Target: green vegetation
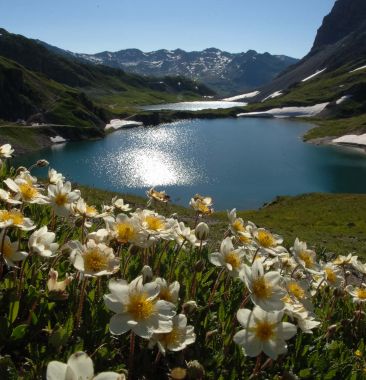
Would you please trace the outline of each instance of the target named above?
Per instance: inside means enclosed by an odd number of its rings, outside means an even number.
[[[7,171],[5,164],[1,171],[1,182],[14,189],[11,197],[22,200],[22,204],[6,208],[4,199],[0,211],[0,252],[0,378],[10,380],[44,379],[50,361],[66,362],[76,351],[83,351],[93,358],[95,374],[105,371],[128,373],[128,380],[169,380],[176,372],[184,373],[183,379],[231,380],[260,378],[339,379],[360,380],[364,378],[366,367],[365,329],[363,303],[355,304],[351,298],[364,296],[363,288],[345,288],[345,281],[358,285],[360,275],[350,263],[331,264],[339,253],[345,255],[355,249],[357,255],[365,254],[365,195],[347,195],[311,194],[295,197],[282,197],[258,211],[242,211],[228,220],[226,213],[220,212],[205,216],[199,213],[210,213],[209,201],[196,199],[192,209],[154,202],[146,209],[146,199],[124,194],[124,206],[129,202],[131,210],[122,213],[111,200],[121,194],[76,185],[87,203],[77,200],[79,195],[63,182],[51,186],[44,181],[36,188],[25,172]],[[254,296],[268,298],[263,286],[270,286],[271,296],[287,294],[285,317],[287,336],[279,330],[268,331],[269,326],[257,322],[251,339],[265,341],[274,335],[288,345],[287,353],[277,340],[272,351],[264,347],[247,357],[240,346],[247,344],[247,338],[239,339],[238,332],[246,328],[245,320],[252,310],[259,310]],[[161,346],[148,346],[151,333],[136,329],[135,334],[130,332],[131,326],[149,326],[153,309],[164,305],[164,311],[175,309],[194,331],[195,337],[182,326],[177,330],[168,330],[172,315],[166,317],[162,330],[150,340],[159,339]],[[142,291],[136,284],[122,297],[110,302],[111,293],[123,291],[124,285],[110,282],[122,278],[129,284],[139,276],[144,265],[150,265],[152,273],[145,272],[145,283],[153,282]],[[280,290],[273,284],[249,285],[248,281],[256,281],[246,273],[254,266],[261,268],[260,256],[264,260],[266,272],[273,271],[267,281],[277,276],[280,280]],[[286,254],[269,230],[247,225],[248,219],[260,226],[285,235]],[[293,247],[295,237],[308,240],[308,249]],[[208,244],[197,239],[207,239],[206,228],[193,230],[201,220],[209,224]],[[301,304],[304,290],[295,281],[302,277],[301,286],[312,288],[312,293]],[[97,232],[101,238],[104,230],[109,236],[101,244],[90,233]],[[220,264],[214,257],[219,252],[230,266]],[[305,271],[308,265],[327,276]],[[246,312],[237,320],[236,311],[246,308]],[[136,322],[126,326],[125,314]],[[97,214],[103,211],[108,214],[107,222]],[[158,291],[150,300],[144,292],[149,292]],[[169,217],[173,212],[184,226]],[[42,196],[48,196],[49,204],[43,205]],[[51,181],[60,181],[60,177],[53,173]],[[281,259],[272,255],[280,252],[286,256]],[[282,319],[282,312],[272,311],[278,318]],[[317,250],[317,259],[310,249],[314,246]],[[245,263],[247,270],[237,275]],[[85,370],[85,362],[75,370]],[[159,353],[162,347],[167,351],[165,355]],[[18,191],[9,177],[17,182]],[[295,288],[286,287],[290,280]],[[327,268],[319,260],[328,261]],[[346,275],[349,269],[354,276]]]

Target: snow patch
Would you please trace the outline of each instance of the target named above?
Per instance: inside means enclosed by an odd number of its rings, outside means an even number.
[[[55,144],[58,143],[62,143],[66,142],[66,138],[65,140],[64,138],[60,136],[56,136],[54,137],[50,137],[51,142]]]
[[[280,91],[277,91],[268,96],[261,101],[264,102],[267,100],[275,98],[279,96],[283,95],[282,90],[278,90]]]
[[[297,107],[290,107],[276,108],[265,111],[257,112],[241,113],[236,116],[241,118],[242,116],[249,117],[273,117],[277,118],[298,117],[311,117],[316,115],[323,111],[329,103],[328,101],[327,103],[323,103],[311,106]]]
[[[141,122],[130,120],[112,119],[108,125],[107,123],[104,129],[107,130],[111,129],[116,130],[122,128],[134,127],[141,126],[144,124]]]
[[[366,146],[366,134],[361,134],[363,135],[345,135],[338,138],[332,140],[333,143],[344,144],[353,144]]]
[[[260,91],[255,91],[253,92],[252,92],[235,96],[223,99],[221,100],[226,101],[234,101],[242,99],[252,98],[260,94]]]
[[[323,68],[325,69],[318,70],[313,74],[303,79],[302,82],[305,82],[319,75],[327,69],[328,68]]]
[[[350,97],[351,99],[351,95],[346,95],[344,96],[343,96],[339,99],[336,101],[337,106],[338,105],[339,105],[343,103],[349,99]]]
[[[355,69],[349,72],[351,73],[356,72],[360,70],[366,69],[366,65]]]

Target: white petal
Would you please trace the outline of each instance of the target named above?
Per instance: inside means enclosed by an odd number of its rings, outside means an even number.
[[[237,318],[239,322],[243,327],[247,327],[251,318],[251,315],[252,311],[248,309],[239,309],[237,312]]]
[[[116,314],[111,317],[111,318],[109,326],[110,332],[115,335],[120,335],[130,330],[131,327],[128,325],[129,316],[125,314]]]
[[[290,339],[295,335],[297,331],[297,327],[294,325],[290,323],[286,322],[283,322],[279,324],[278,329],[278,334],[282,339],[286,340]]]
[[[67,365],[71,368],[78,378],[85,380],[93,377],[94,375],[94,369],[92,360],[85,352],[79,351],[81,352],[77,352],[70,356],[68,360]]]
[[[95,380],[125,380],[125,376],[123,374],[119,374],[114,372],[102,372],[92,379]]]
[[[107,308],[117,314],[122,312],[121,311],[123,310],[123,306],[119,299],[118,299],[112,294],[108,294],[103,296],[104,301]]]
[[[218,266],[223,266],[224,264],[224,260],[222,254],[219,252],[214,252],[210,254],[209,259],[209,260],[213,265]]]
[[[66,377],[67,364],[57,361],[52,361],[48,364],[47,369],[47,371],[46,376],[47,380],[64,380]]]

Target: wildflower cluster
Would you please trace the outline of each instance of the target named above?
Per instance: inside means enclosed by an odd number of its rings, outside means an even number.
[[[238,217],[235,209],[227,213],[229,221],[225,236],[219,244],[210,238],[209,218],[213,213],[211,197],[195,194],[190,203],[196,214],[184,222],[142,206],[137,207],[115,197],[109,203],[98,206],[89,204],[64,176],[53,169],[48,169],[47,179],[41,181],[32,174],[33,167],[45,167],[49,163],[41,161],[30,168],[7,169],[7,162],[3,162],[3,186],[0,190],[0,326],[0,374],[4,367],[8,374],[13,370],[22,378],[73,379],[169,379],[244,378],[266,371],[274,376],[284,370],[281,360],[288,351],[288,345],[297,346],[299,339],[305,340],[318,330],[318,339],[327,341],[342,328],[342,321],[347,320],[357,333],[362,333],[363,309],[366,302],[366,286],[363,282],[366,266],[354,255],[340,256],[328,261],[319,260],[315,252],[297,238],[290,249],[285,248],[281,237]],[[148,204],[168,210],[169,195],[150,188]],[[358,353],[352,366],[358,371],[364,371],[363,346],[357,345]],[[0,159],[8,160],[13,152],[9,144],[0,147]],[[347,305],[347,313],[336,318],[333,314],[338,302]],[[289,358],[285,370],[297,371],[296,362]]]

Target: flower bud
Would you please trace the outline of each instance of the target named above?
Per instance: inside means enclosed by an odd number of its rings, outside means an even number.
[[[143,276],[143,283],[145,283],[150,282],[153,278],[153,273],[151,267],[147,265],[146,265],[142,268],[141,272]]]
[[[209,228],[207,224],[203,222],[201,222],[196,226],[195,231],[195,235],[197,239],[203,241],[203,240],[207,240],[209,233]]]
[[[190,301],[188,301],[182,305],[182,310],[183,314],[188,315],[192,313],[197,310],[198,306],[196,302],[192,300]]]
[[[36,164],[37,167],[45,167],[49,165],[49,162],[48,161],[44,159],[41,159],[37,161]]]
[[[182,380],[186,378],[187,374],[187,373],[186,369],[180,367],[176,367],[172,369],[170,373],[170,378],[173,380]]]

